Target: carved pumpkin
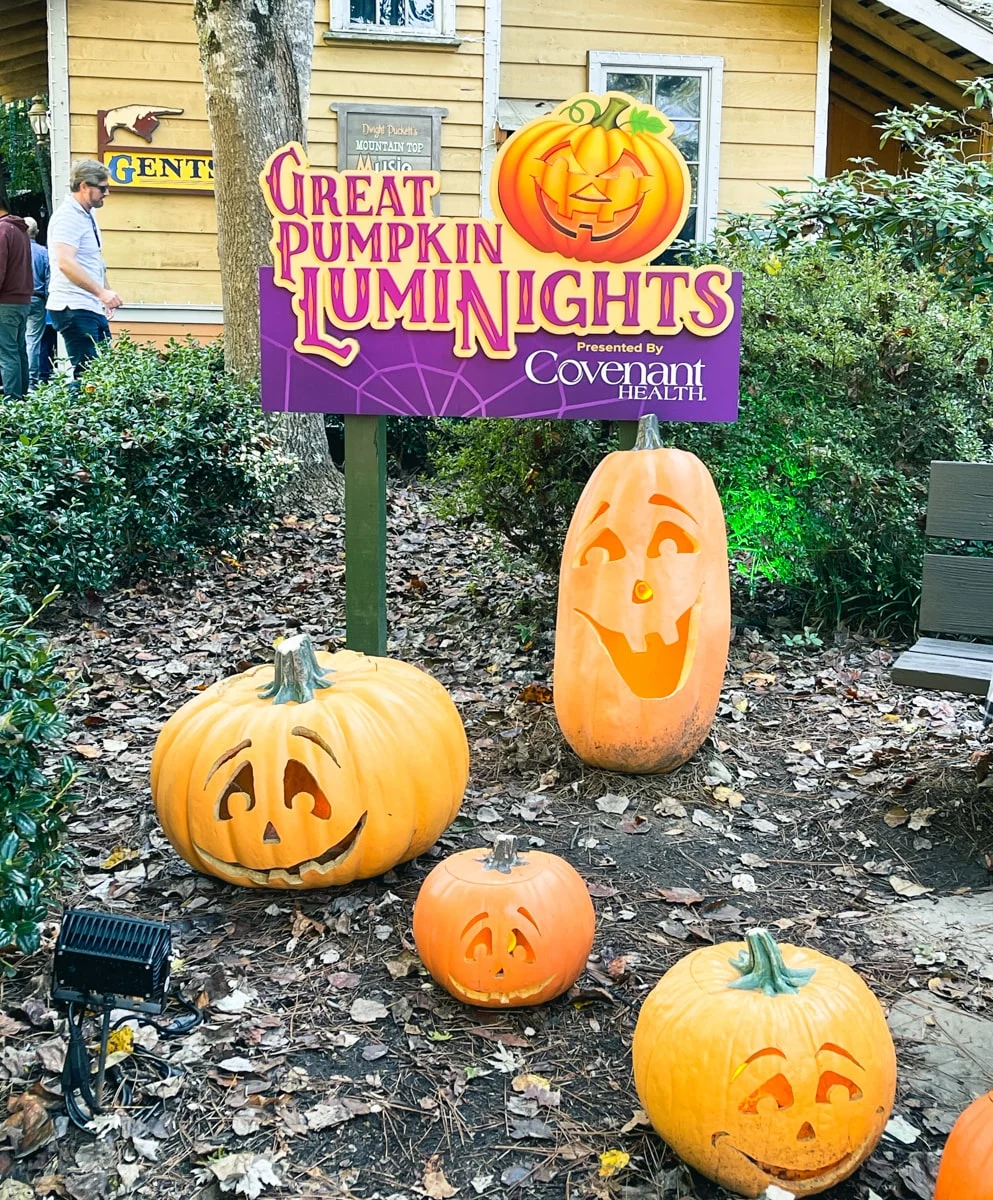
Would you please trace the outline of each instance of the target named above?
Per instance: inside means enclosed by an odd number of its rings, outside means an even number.
[[[567,533],[561,562],[554,667],[554,698],[557,717],[565,738],[583,761],[607,769],[636,773],[669,772],[688,760],[706,737],[717,709],[726,664],[730,633],[730,594],[725,526],[720,500],[706,467],[691,453],[662,447],[655,416],[641,418],[635,450],[611,452],[595,470],[581,496]]]
[[[604,96],[581,96],[516,131],[502,151],[496,172],[498,205],[507,221],[534,249],[582,261],[619,263],[651,258],[679,232],[689,209],[691,186],[687,164],[669,139],[673,126],[653,108],[638,108],[629,96],[610,92]]]
[[[935,1191],[934,1200],[993,1200],[993,1092],[974,1100],[959,1117],[952,1129],[944,1148]]]
[[[210,687],[177,710],[161,731],[152,756],[152,796],[165,833],[180,855],[193,867],[232,883],[255,887],[317,888],[375,876],[425,851],[456,816],[468,777],[468,749],[462,722],[452,701],[438,681],[411,665],[348,651],[315,654],[306,634],[285,640],[277,647],[275,666],[259,666]]]
[[[745,944],[729,943],[698,950],[679,961],[651,992],[640,1011],[632,1046],[635,1083],[642,1104],[658,1133],[689,1164],[719,1184],[743,1196],[757,1197],[773,1184],[801,1198],[824,1191],[851,1175],[874,1149],[888,1120],[895,1094],[896,1062],[894,1047],[881,1006],[861,978],[848,966],[814,950],[776,943],[766,930],[751,930]]]
[[[540,1004],[565,992],[583,972],[593,942],[595,917],[592,902],[582,878],[568,862],[554,855],[534,850],[519,856],[515,838],[498,834],[491,852],[476,849],[460,852],[440,862],[424,881],[414,906],[413,933],[419,955],[434,979],[460,1001],[483,1007],[515,1007]]]

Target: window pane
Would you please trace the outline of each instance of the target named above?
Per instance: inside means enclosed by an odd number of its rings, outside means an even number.
[[[702,81],[699,76],[666,75],[655,76],[655,107],[674,121],[680,118],[699,118],[701,114],[701,97]]]
[[[409,8],[410,22],[415,25],[426,26],[434,26],[434,0],[409,0]]]
[[[652,102],[652,88],[650,79],[647,75],[606,72],[606,90],[623,92],[644,103],[648,104]]]
[[[371,24],[375,23],[376,17],[376,0],[350,0],[350,20],[354,23],[364,23]]]
[[[694,204],[698,201],[699,165],[696,163],[689,163],[688,167],[691,183],[691,198]]]
[[[699,159],[700,143],[700,123],[692,121],[676,121],[674,134],[672,139],[674,144],[688,161],[695,161]]]

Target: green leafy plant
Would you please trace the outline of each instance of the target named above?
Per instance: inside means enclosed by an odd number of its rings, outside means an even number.
[[[18,401],[8,397],[0,407],[0,553],[11,559],[10,581],[35,597],[58,585],[68,592],[103,591],[145,569],[192,566],[205,552],[235,551],[270,512],[275,493],[288,468],[269,437],[255,387],[242,385],[223,369],[221,347],[173,343],[165,355],[120,337],[90,364],[78,390],[61,376]]]
[[[856,256],[868,250],[886,253],[907,270],[927,269],[938,274],[947,287],[963,297],[988,296],[993,287],[993,162],[989,150],[989,124],[993,107],[993,80],[981,78],[961,85],[973,108],[962,112],[925,104],[879,114],[880,143],[892,143],[900,147],[900,170],[891,173],[867,158],[831,178],[811,180],[809,190],[775,189],[778,198],[764,214],[733,215],[718,239],[734,248],[749,243],[774,251],[787,250],[814,236],[835,254]]]
[[[66,686],[57,669],[57,660],[45,639],[32,626],[49,595],[36,610],[8,585],[9,570],[0,566],[0,949],[14,947],[27,954],[39,948],[39,923],[45,918],[52,889],[69,858],[62,846],[74,773],[67,757],[56,763],[49,761],[64,732],[64,722],[58,706]]]

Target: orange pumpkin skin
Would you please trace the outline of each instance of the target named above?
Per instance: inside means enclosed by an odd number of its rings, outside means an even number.
[[[242,886],[304,889],[330,886],[376,876],[428,849],[457,814],[468,777],[468,746],[459,713],[441,684],[410,664],[348,652],[315,654],[305,635],[285,641],[277,648],[277,666],[259,666],[209,687],[173,714],[160,733],[152,757],[151,792],[164,832],[180,855],[195,869]],[[285,685],[295,663],[302,678],[302,692]],[[267,685],[275,699],[258,695]]]
[[[691,185],[687,164],[667,136],[672,126],[653,109],[634,109],[630,97],[609,93],[604,96],[578,97],[547,116],[534,120],[513,135],[502,152],[497,175],[497,200],[507,222],[535,249],[580,261],[618,263],[651,258],[682,226],[690,207]],[[618,117],[629,122],[637,111],[661,132],[635,131],[617,125]]]
[[[852,1174],[876,1146],[892,1110],[896,1079],[896,1053],[881,1006],[861,978],[845,964],[811,949],[776,944],[765,930],[751,930],[745,943],[728,943],[695,951],[671,968],[643,1003],[631,1047],[635,1084],[644,1109],[660,1136],[691,1166],[734,1193],[748,1197],[761,1197],[772,1184],[800,1198],[827,1191]]]
[[[993,1091],[977,1099],[962,1112],[951,1131],[943,1152],[933,1200],[993,1200]]]
[[[642,418],[639,442],[647,448],[612,452],[596,468],[580,498],[568,530],[561,559],[554,665],[554,703],[561,731],[578,756],[593,766],[629,773],[668,773],[689,759],[707,736],[715,716],[724,678],[730,635],[730,591],[724,516],[716,489],[704,463],[688,452],[661,447],[654,418]]]
[[[538,1005],[565,992],[582,973],[593,943],[595,918],[592,902],[583,880],[571,865],[557,856],[535,850],[518,857],[515,838],[499,834],[490,853],[477,849],[460,852],[440,862],[425,879],[414,906],[413,933],[418,953],[434,980],[461,1002],[488,1008]]]

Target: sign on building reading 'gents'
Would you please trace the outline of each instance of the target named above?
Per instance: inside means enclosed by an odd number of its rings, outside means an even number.
[[[432,206],[443,180],[432,170],[321,170],[311,167],[300,144],[288,144],[272,155],[260,179],[272,220],[273,267],[261,271],[262,405],[268,410],[327,411],[344,414],[635,419],[653,411],[663,420],[734,421],[737,410],[740,333],[740,277],[723,266],[652,266],[677,235],[687,215],[691,190],[688,167],[670,138],[674,127],[662,114],[620,93],[575,97],[520,129],[502,147],[493,169],[494,220],[436,217]]]

